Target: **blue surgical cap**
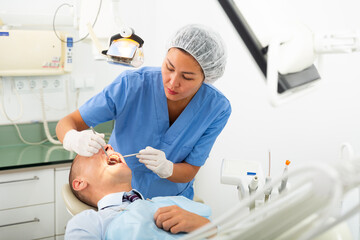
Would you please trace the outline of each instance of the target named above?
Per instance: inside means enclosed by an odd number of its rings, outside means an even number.
[[[227,56],[225,46],[222,39],[219,34],[215,32],[209,28],[201,25],[195,24],[191,24],[185,26],[178,30],[169,43],[168,49],[175,47],[182,49],[187,52],[194,57],[201,67],[204,73],[205,77],[205,82],[209,83],[213,83],[219,78],[223,75],[225,69],[226,61]]]

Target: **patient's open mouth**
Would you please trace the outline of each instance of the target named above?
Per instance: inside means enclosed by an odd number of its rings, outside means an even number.
[[[116,155],[117,154],[112,154],[111,156],[110,154],[108,161],[108,165],[114,165],[118,163],[122,163],[120,159],[120,156]]]

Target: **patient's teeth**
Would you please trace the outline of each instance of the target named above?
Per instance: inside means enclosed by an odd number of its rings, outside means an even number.
[[[119,156],[115,154],[111,155],[109,157],[108,163],[109,165],[113,165],[117,163],[121,163]]]

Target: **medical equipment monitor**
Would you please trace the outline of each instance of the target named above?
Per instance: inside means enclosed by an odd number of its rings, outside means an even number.
[[[234,0],[218,0],[218,1],[230,20],[236,30],[242,39],[257,64],[266,78],[267,76],[267,69],[268,61],[267,56],[268,46],[263,47],[257,37],[252,30],[245,18],[242,14],[238,6]],[[278,87],[277,89],[278,93],[282,93],[288,90],[298,87],[303,86],[316,80],[320,79],[319,73],[313,64],[302,71],[293,73],[285,74],[278,73]]]

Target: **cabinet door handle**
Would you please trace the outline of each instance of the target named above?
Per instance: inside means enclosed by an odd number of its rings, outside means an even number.
[[[40,222],[40,221],[39,219],[35,217],[33,220],[25,221],[21,222],[13,223],[2,225],[0,225],[0,229],[2,227],[6,227],[10,226],[23,224],[36,222]]]
[[[22,179],[7,181],[0,182],[0,184],[12,183],[17,182],[30,181],[35,180],[39,180],[39,177],[38,176],[34,176],[33,178]]]

